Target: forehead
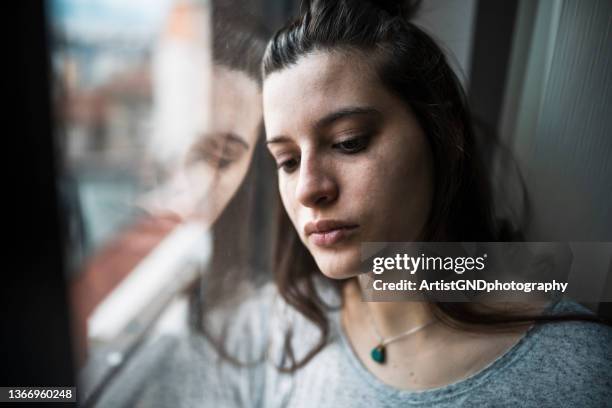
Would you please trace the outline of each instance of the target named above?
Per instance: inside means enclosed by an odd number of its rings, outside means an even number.
[[[383,103],[385,94],[374,72],[373,64],[365,62],[363,56],[348,52],[317,52],[299,59],[296,64],[268,76],[264,82],[264,117],[268,135],[288,132],[310,125],[318,119],[331,112],[349,107],[372,106]]]
[[[261,94],[258,84],[244,73],[219,66],[214,66],[213,77],[211,108],[212,106],[211,131],[222,133],[235,133],[244,138],[250,139],[256,136],[262,113],[261,100]]]

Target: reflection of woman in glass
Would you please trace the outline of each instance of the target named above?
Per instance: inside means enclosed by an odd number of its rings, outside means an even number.
[[[411,11],[395,2],[342,1],[315,2],[296,20],[275,34],[264,57],[264,115],[268,147],[278,166],[279,193],[286,212],[280,220],[274,286],[267,286],[226,316],[224,354],[200,336],[194,336],[166,348],[167,359],[150,371],[170,386],[145,386],[141,398],[159,405],[335,407],[412,406],[604,406],[610,399],[611,329],[585,320],[597,320],[573,303],[559,303],[544,316],[518,316],[513,313],[500,314],[456,304],[396,303],[362,303],[356,279],[362,241],[491,241],[511,239],[495,220],[491,195],[461,88],[441,51],[428,35],[406,20]],[[584,320],[531,326],[535,320]]]
[[[255,212],[250,209],[255,195],[263,195],[253,181],[257,169],[252,164],[252,158],[266,154],[263,139],[260,63],[266,44],[265,30],[249,15],[236,12],[229,1],[220,1],[211,9],[208,4],[199,2],[178,2],[171,12],[153,58],[154,118],[154,133],[148,144],[154,188],[140,203],[148,210],[148,215],[118,236],[94,261],[76,291],[81,354],[85,352],[85,323],[87,316],[98,303],[182,221],[194,221],[206,228],[214,225],[212,254],[208,269],[231,273],[234,279],[245,278],[246,266],[254,263],[245,241],[252,241]],[[191,281],[192,314],[201,320],[206,309],[223,300],[218,293],[223,285],[222,273],[210,273],[211,277],[204,286]],[[154,364],[162,357],[154,352],[167,343],[161,341],[153,347],[147,345],[142,347],[141,360],[127,362],[127,367],[134,363],[140,376],[146,374],[139,363]],[[105,399],[115,397],[112,387],[99,404],[114,406],[119,402]],[[122,403],[131,406],[134,394]],[[95,355],[91,367],[99,364]]]
[[[143,201],[149,211],[157,214],[166,212],[173,213],[184,219],[197,219],[209,225],[215,221],[239,187],[245,176],[261,131],[261,100],[259,62],[265,44],[259,33],[250,34],[249,21],[228,23],[228,18],[232,18],[231,10],[220,4],[215,6],[211,17],[212,29],[207,25],[209,8],[197,2],[179,2],[173,9],[153,58],[154,120],[153,136],[148,143],[148,151],[155,170],[152,183],[157,184],[155,190]]]

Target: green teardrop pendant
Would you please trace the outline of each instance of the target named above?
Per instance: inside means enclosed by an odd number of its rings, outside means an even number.
[[[380,364],[384,364],[385,360],[385,348],[383,345],[379,345],[375,347],[374,347],[371,352],[371,358],[376,362]]]

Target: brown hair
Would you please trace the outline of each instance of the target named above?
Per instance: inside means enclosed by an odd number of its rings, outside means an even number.
[[[277,32],[268,45],[263,63],[263,76],[291,67],[302,57],[314,51],[347,50],[369,56],[376,55],[377,72],[382,85],[398,96],[411,108],[428,138],[433,154],[435,177],[435,189],[431,212],[422,237],[423,241],[491,242],[521,240],[520,230],[526,220],[522,217],[513,221],[496,219],[492,189],[481,150],[483,143],[477,139],[463,89],[440,48],[430,36],[408,20],[417,8],[420,1],[408,2],[339,0],[306,2],[300,17]],[[321,333],[319,341],[300,361],[296,361],[291,346],[291,332],[287,332],[284,352],[290,362],[280,370],[293,371],[305,365],[326,345],[330,328],[326,312],[330,307],[324,304],[315,287],[314,277],[321,275],[311,255],[300,241],[286,213],[280,209],[274,273],[278,289],[284,300],[316,325]],[[464,329],[490,330],[538,322],[573,320],[601,321],[597,317],[588,315],[556,316],[504,314],[497,311],[484,311],[469,303],[438,303],[431,304],[434,314],[447,324]],[[339,291],[344,282],[321,277]]]
[[[225,348],[226,326],[220,327],[220,333],[213,329],[208,317],[219,308],[230,307],[242,299],[235,283],[252,283],[256,286],[261,286],[268,276],[263,272],[271,270],[270,257],[261,253],[271,252],[269,240],[261,238],[273,235],[267,233],[264,213],[266,209],[256,205],[263,197],[273,197],[272,186],[264,179],[265,175],[273,172],[273,165],[265,160],[266,150],[263,138],[263,123],[261,123],[250,163],[244,179],[215,222],[213,229],[213,242],[210,262],[199,278],[189,289],[189,323],[192,329],[208,339],[222,357],[235,364],[243,364]],[[241,0],[214,0],[212,6],[212,55],[214,64],[244,73],[261,87],[260,65],[269,35],[257,16],[252,15],[247,11],[245,2]]]

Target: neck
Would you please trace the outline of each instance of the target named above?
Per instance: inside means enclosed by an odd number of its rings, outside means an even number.
[[[372,321],[367,324],[375,324],[380,335],[386,338],[396,335],[410,329],[430,322],[434,317],[427,303],[425,302],[366,302],[362,301],[361,293],[357,279],[351,279],[351,281],[345,285],[343,292],[346,307],[349,315],[370,320],[370,316]]]

